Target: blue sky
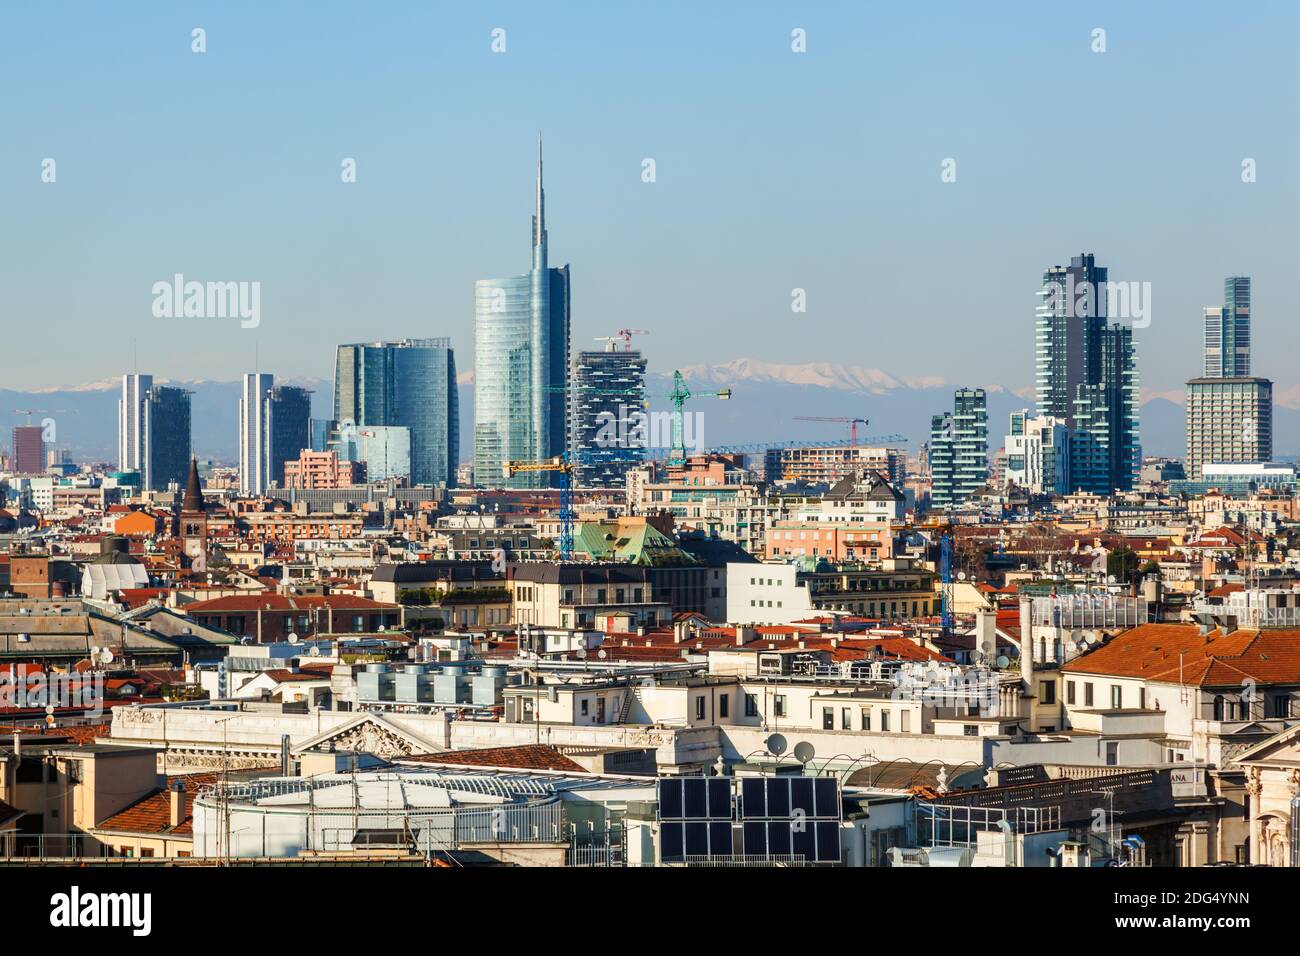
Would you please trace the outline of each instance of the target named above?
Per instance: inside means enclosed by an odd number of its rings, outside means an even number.
[[[8,3],[0,11],[0,283],[9,356],[0,366],[6,388],[70,385],[121,374],[138,342],[140,370],[175,379],[234,378],[260,353],[263,371],[329,377],[335,343],[365,339],[451,335],[462,371],[472,369],[472,282],[527,269],[535,136],[544,131],[552,263],[573,265],[575,347],[627,325],[653,331],[640,342],[657,370],[747,356],[777,362],[835,361],[970,384],[1030,385],[1034,294],[1043,267],[1091,250],[1116,278],[1152,282],[1152,326],[1138,334],[1143,385],[1169,391],[1199,372],[1200,308],[1219,301],[1225,274],[1254,277],[1256,372],[1295,386],[1289,350],[1300,344],[1300,291],[1292,281],[1300,215],[1300,76],[1293,51],[1300,20],[1294,4],[1100,3],[549,3]],[[198,280],[261,281],[262,323],[153,318],[150,286],[179,272]],[[357,159],[358,183],[339,181],[344,157]],[[792,28],[807,30],[807,54],[790,52]],[[808,313],[791,314],[793,288],[807,290]],[[191,53],[192,28],[206,29],[208,53]],[[1258,182],[1241,183],[1242,158],[1257,160]],[[957,159],[957,182],[941,183],[940,162]],[[44,158],[56,159],[57,183],[39,181]],[[491,30],[506,29],[506,53],[491,53]],[[1093,28],[1106,29],[1106,53],[1090,51]],[[644,157],[656,160],[657,182],[640,181]]]

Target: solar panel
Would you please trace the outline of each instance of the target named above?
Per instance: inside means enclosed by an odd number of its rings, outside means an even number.
[[[731,855],[733,851],[732,830],[732,796],[731,781],[725,778],[686,777],[682,778],[661,778],[658,783],[661,861],[666,862],[682,862],[688,856],[708,856]]]
[[[841,800],[838,780],[834,778],[771,777],[742,780],[739,812],[743,850],[746,855],[777,857],[796,855],[813,862],[839,862],[841,858],[840,830]]]

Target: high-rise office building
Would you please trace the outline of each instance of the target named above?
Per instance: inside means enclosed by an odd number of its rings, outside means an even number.
[[[240,487],[243,494],[262,495],[273,485],[283,487],[286,461],[296,460],[303,449],[311,447],[310,410],[310,391],[296,386],[275,386],[273,374],[265,373],[248,373],[243,378],[240,403]]]
[[[1273,408],[1271,380],[1250,376],[1251,360],[1250,316],[1251,278],[1233,275],[1224,280],[1224,306],[1205,309],[1204,376],[1188,382],[1186,395],[1187,433],[1186,473],[1189,480],[1201,480],[1207,465],[1253,464],[1270,462],[1273,452]]]
[[[510,460],[542,460],[566,453],[567,425],[567,390],[571,289],[569,267],[549,268],[541,151],[539,142],[532,235],[532,268],[525,274],[508,278],[477,280],[474,292],[475,336],[474,467],[478,484],[525,488],[557,485],[561,476],[553,472],[521,472],[508,479],[503,476],[503,465]]]
[[[1071,481],[1071,485],[1103,495],[1132,488],[1140,463],[1137,367],[1131,326],[1108,322],[1110,289],[1107,268],[1097,266],[1092,253],[1073,257],[1069,266],[1052,266],[1044,272],[1036,318],[1036,365],[1037,413],[1065,423],[1071,432]]]
[[[980,388],[961,388],[954,393],[954,411],[932,416],[929,461],[931,480],[931,508],[943,508],[964,502],[988,482],[988,429],[986,392]]]
[[[143,472],[144,467],[143,452],[144,446],[143,431],[144,397],[153,384],[152,375],[126,374],[122,378],[121,397],[118,403],[118,469],[123,472],[132,471]]]
[[[286,461],[297,460],[301,451],[311,447],[311,390],[297,386],[280,385],[272,389],[267,402],[269,409],[268,417],[269,421],[268,444],[269,484],[284,488],[285,468]]]
[[[1234,276],[1224,279],[1224,303],[1222,307],[1213,307],[1204,309],[1204,378],[1245,378],[1250,376],[1250,317],[1251,281],[1249,277]]]
[[[1251,377],[1204,377],[1188,381],[1186,396],[1187,431],[1187,453],[1184,465],[1188,480],[1201,480],[1205,466],[1213,464],[1269,463],[1273,453],[1273,421],[1272,382],[1267,379]]]
[[[644,460],[648,437],[645,425],[645,382],[646,360],[638,350],[618,350],[612,338],[604,351],[580,351],[574,359],[570,384],[570,448],[576,452],[575,481],[585,487],[624,487],[626,471]]]
[[[410,429],[410,477],[413,484],[455,486],[459,455],[459,409],[454,352],[447,337],[342,345],[337,348],[333,429],[346,438],[356,429],[365,426],[395,426]]]
[[[247,495],[263,495],[268,487],[269,477],[269,407],[268,400],[274,385],[274,376],[268,373],[248,373],[243,376],[239,412],[240,492]]]
[[[15,473],[28,475],[43,474],[45,469],[43,431],[42,426],[14,426],[12,433],[12,443],[13,453],[11,465]]]
[[[143,437],[142,462],[142,487],[146,490],[165,490],[174,482],[178,488],[185,485],[189,471],[191,452],[191,393],[183,388],[153,385],[143,396],[143,411],[141,428]]]
[[[118,465],[122,472],[139,472],[142,490],[166,490],[172,482],[183,487],[187,477],[191,450],[191,396],[189,391],[175,387],[155,385],[151,375],[132,373],[123,376],[121,395],[118,404]]]

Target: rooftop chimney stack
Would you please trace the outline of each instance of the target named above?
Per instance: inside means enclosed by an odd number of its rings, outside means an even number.
[[[169,826],[174,829],[179,827],[184,817],[185,803],[185,787],[183,781],[177,780],[171,787],[169,791]]]

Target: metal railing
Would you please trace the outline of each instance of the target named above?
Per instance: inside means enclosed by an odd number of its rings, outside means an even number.
[[[15,831],[0,831],[0,860],[7,862],[27,860],[63,860],[114,857],[122,856],[114,848],[87,834],[73,833],[32,834]]]

